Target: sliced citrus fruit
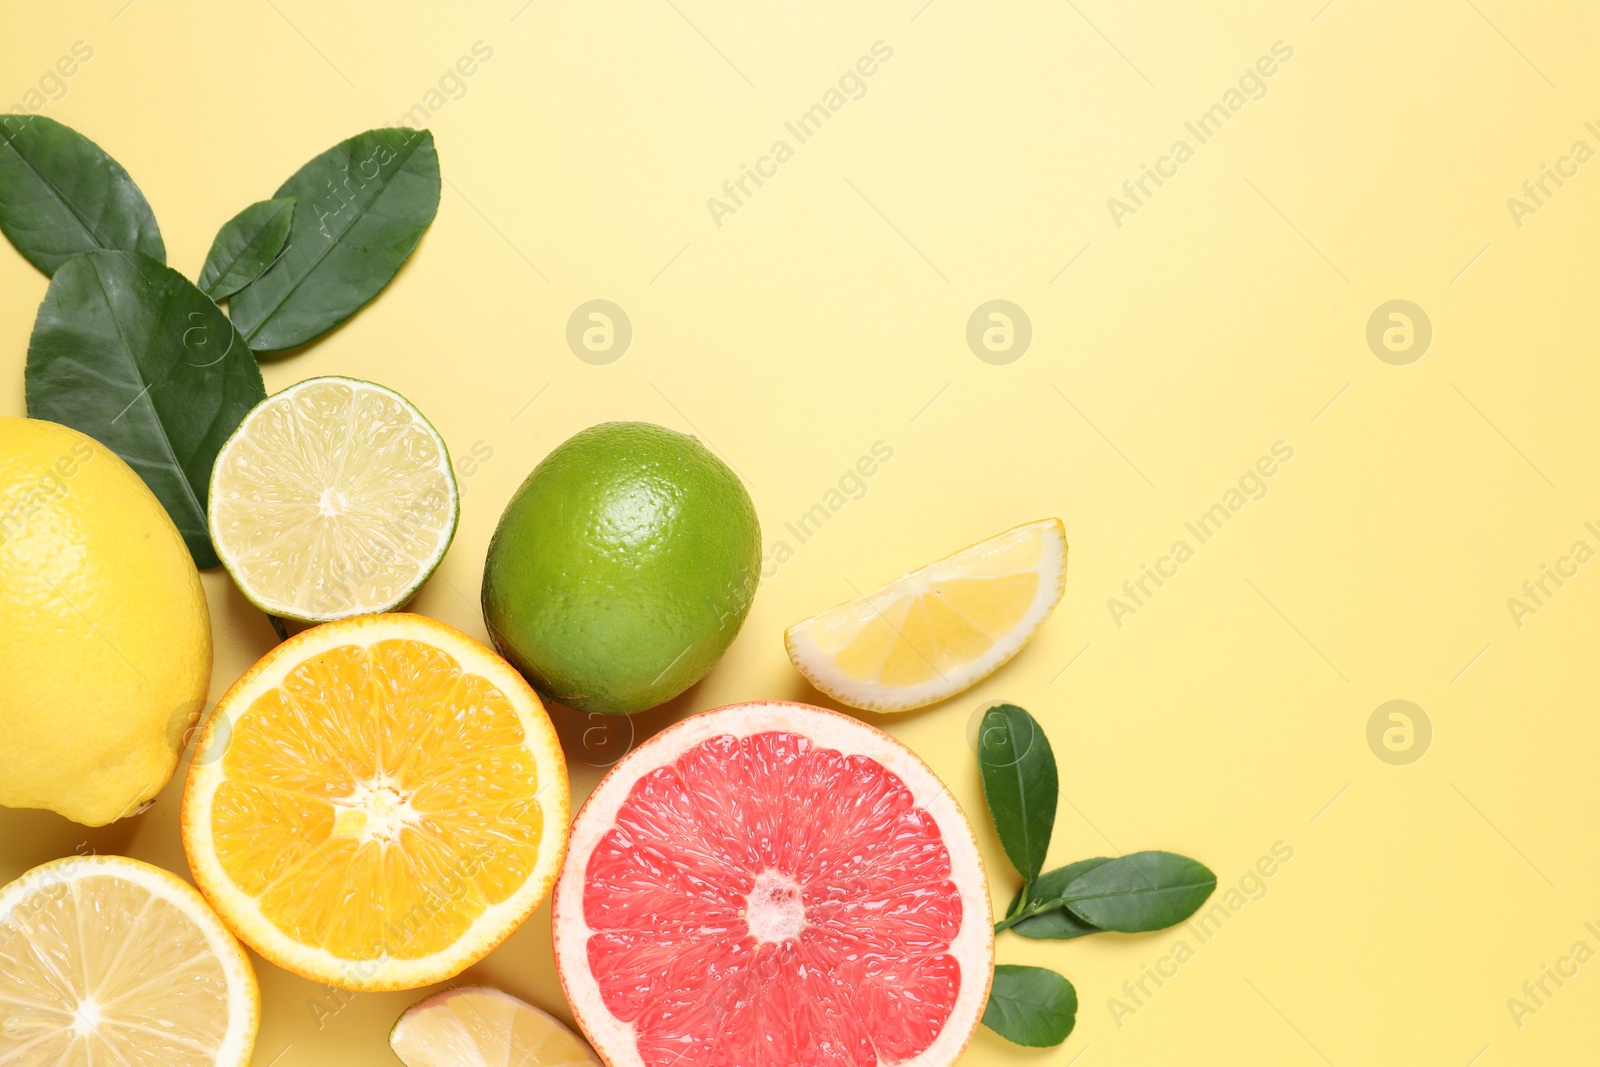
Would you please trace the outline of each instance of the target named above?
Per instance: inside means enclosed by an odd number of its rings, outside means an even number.
[[[414,1005],[403,1014],[390,1033],[390,1046],[405,1067],[601,1067],[601,1062],[591,1049],[556,1018],[510,995],[490,987],[464,986],[443,991]]]
[[[557,971],[581,1029],[611,1067],[670,1067],[673,1063],[759,1067],[876,1067],[913,1061],[922,1067],[945,1067],[961,1056],[981,1018],[992,974],[993,936],[986,876],[972,829],[952,795],[925,764],[891,736],[846,716],[797,703],[763,702],[731,706],[693,716],[659,733],[622,759],[598,786],[574,821],[570,861],[558,881],[552,906]]]
[[[0,1063],[10,1067],[56,1067],[68,1064],[116,1064],[131,1067],[241,1067],[249,1063],[260,1015],[257,983],[248,957],[198,893],[175,875],[138,861],[116,856],[72,856],[36,867],[0,890]]]
[[[793,625],[784,636],[791,662],[818,690],[850,706],[880,712],[906,711],[938,701],[967,689],[997,669],[1022,648],[1052,611],[1064,591],[1067,545],[1061,520],[1049,519],[1014,528],[904,576],[867,595]]]
[[[264,400],[247,415],[221,449],[212,471],[209,495],[209,531],[218,555],[248,600],[271,614],[313,623],[393,609],[405,603],[433,572],[452,540],[459,516],[459,493],[444,440],[408,400],[383,386],[348,378],[322,377],[305,380]]]
[[[300,975],[348,989],[404,989],[444,980],[481,958],[522,923],[546,896],[561,862],[569,819],[568,779],[557,737],[537,696],[517,672],[488,648],[442,623],[411,614],[379,614],[324,624],[278,645],[226,692],[198,740],[182,806],[183,841],[197,883],[235,933],[265,958]]]

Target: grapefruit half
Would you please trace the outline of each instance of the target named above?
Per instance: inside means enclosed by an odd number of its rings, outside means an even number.
[[[949,1065],[964,1051],[982,1017],[993,969],[993,935],[986,875],[971,826],[953,796],[921,760],[891,736],[846,716],[799,703],[761,702],[730,706],[691,717],[661,732],[617,763],[592,794],[574,823],[568,860],[557,882],[553,905],[554,944],[561,981],[580,1027],[611,1067],[707,1067]]]

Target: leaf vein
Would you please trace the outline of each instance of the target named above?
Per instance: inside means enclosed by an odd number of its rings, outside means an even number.
[[[136,380],[145,385],[152,412],[156,412],[155,401],[149,392],[156,384],[147,379],[127,338],[121,321],[96,263],[91,259],[88,265],[94,276],[107,310],[108,315],[116,329],[122,352],[126,355],[133,369]],[[199,517],[199,528],[205,528],[205,509],[196,496],[185,472],[179,461],[160,417],[157,413],[153,419],[157,432],[153,435],[160,441],[170,460],[170,465],[176,472],[185,497],[193,509],[193,514],[186,518]]]
[[[362,219],[372,212],[374,206],[390,192],[396,179],[400,177],[405,167],[417,150],[414,144],[397,163],[394,174],[360,210],[352,214],[350,221],[329,240],[326,246],[310,263],[303,274],[292,282],[275,303],[268,307],[257,322],[244,337],[248,345],[252,341],[279,310],[341,242],[344,236]],[[419,137],[414,140],[419,144],[423,139]]]

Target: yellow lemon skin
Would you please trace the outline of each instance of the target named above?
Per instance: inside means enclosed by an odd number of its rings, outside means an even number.
[[[139,476],[110,449],[74,430],[48,421],[0,417],[0,737],[0,806],[50,809],[81,824],[99,826],[133,813],[162,789],[174,773],[186,731],[199,714],[208,691],[213,656],[209,614],[195,565],[170,517]]]

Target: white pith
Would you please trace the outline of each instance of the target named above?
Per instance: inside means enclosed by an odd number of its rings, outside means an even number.
[[[398,841],[404,826],[420,821],[421,816],[411,805],[410,800],[387,775],[381,774],[369,780],[357,783],[351,794],[334,804],[335,812],[334,833],[358,837],[362,840]]]
[[[295,972],[352,990],[413,988],[452,977],[512,933],[547,894],[564,856],[570,810],[566,767],[554,728],[527,682],[492,651],[441,623],[406,614],[380,614],[308,630],[277,646],[224,696],[197,743],[184,798],[184,845],[195,881],[239,937],[268,960]],[[518,890],[501,903],[489,905],[460,940],[439,952],[409,960],[383,956],[356,961],[295,940],[264,916],[256,899],[241,890],[224,871],[216,854],[212,826],[212,800],[226,778],[225,761],[211,746],[227,744],[232,726],[219,726],[224,707],[236,715],[247,711],[264,692],[281,686],[289,673],[306,660],[339,646],[367,647],[394,638],[419,640],[451,655],[464,671],[484,677],[515,706],[540,787],[535,794],[545,818],[536,864]],[[345,830],[354,833],[376,832],[367,826],[381,782],[362,794],[360,806],[349,804]],[[393,823],[404,818],[404,804],[387,804]]]
[[[611,1015],[587,963],[586,944],[593,931],[583,915],[583,887],[588,857],[615,823],[615,815],[637,780],[711,738],[724,735],[740,737],[771,731],[787,731],[808,737],[819,747],[871,757],[901,779],[918,805],[935,818],[950,857],[952,882],[958,887],[962,904],[962,924],[948,951],[962,963],[961,987],[945,1026],[925,1051],[908,1062],[919,1067],[946,1067],[961,1055],[982,1017],[993,969],[993,934],[987,879],[971,824],[950,791],[917,756],[890,735],[844,715],[797,703],[769,701],[734,705],[693,716],[656,735],[620,760],[589,797],[573,824],[567,863],[556,883],[552,906],[553,937],[558,971],[579,1026],[610,1067],[644,1067],[632,1026]]]
[[[757,875],[753,889],[747,897],[744,916],[751,935],[759,943],[780,944],[787,940],[798,937],[805,927],[805,912],[799,884],[791,878],[776,871],[768,870]]]
[[[1061,521],[1051,519],[1019,526],[910,573],[870,593],[795,624],[785,634],[786,647],[796,668],[820,691],[852,707],[881,712],[907,711],[943,700],[978,683],[1019,652],[1053,610],[1064,592],[1067,546]],[[1041,579],[1033,601],[1023,617],[1003,635],[992,635],[995,641],[982,655],[913,686],[897,686],[855,677],[838,668],[833,658],[839,649],[819,642],[819,631],[827,628],[832,646],[836,635],[857,632],[875,618],[887,614],[900,598],[922,594],[945,578],[994,577],[1036,570]],[[1036,564],[1006,570],[1006,555],[1016,549],[1028,550],[1037,544],[1040,553]]]
[[[36,867],[0,890],[0,934],[27,937],[29,908],[40,894],[92,879],[111,878],[173,906],[203,937],[206,949],[220,967],[227,987],[228,1021],[221,1041],[215,1048],[216,1067],[243,1067],[249,1062],[259,1021],[259,998],[254,972],[244,951],[198,892],[173,874],[125,857],[92,855],[84,857],[71,856]],[[117,1017],[117,1002],[99,1003],[92,994],[81,997],[64,1019],[75,1034],[86,1036]],[[4,1062],[22,1067],[31,1061],[7,1056]],[[5,999],[0,996],[0,1017],[5,1015]]]
[[[272,614],[314,623],[392,609],[406,602],[441,560],[454,535],[460,498],[445,442],[412,403],[391,390],[354,378],[310,378],[273,395],[250,411],[219,452],[210,480],[208,526],[219,558],[251,601]]]

